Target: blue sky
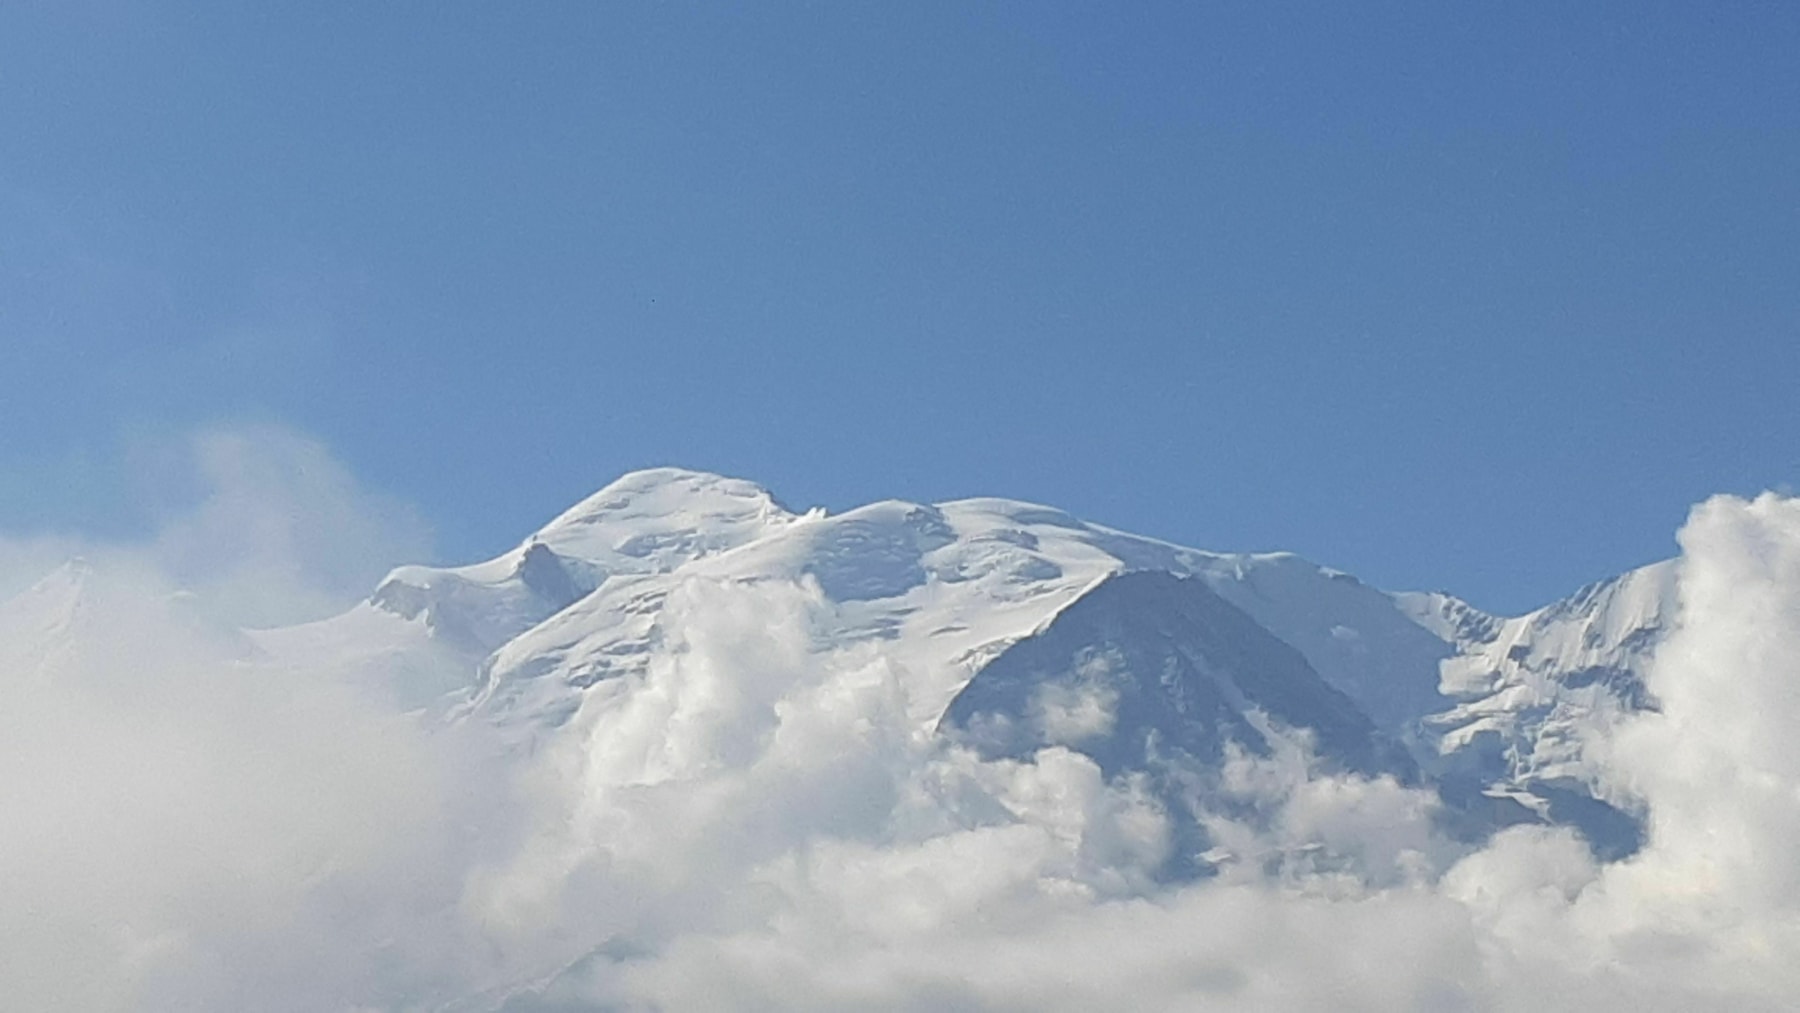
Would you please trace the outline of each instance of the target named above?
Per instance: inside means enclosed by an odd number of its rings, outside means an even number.
[[[278,424],[319,438],[363,480],[424,510],[445,561],[491,555],[622,470],[669,462],[756,478],[794,506],[995,494],[1050,502],[1105,523],[1215,549],[1290,549],[1389,587],[1447,587],[1493,609],[1524,609],[1605,574],[1667,555],[1688,505],[1712,492],[1790,487],[1800,479],[1800,9],[1788,4],[1029,5],[163,4],[90,2],[10,4],[0,16],[0,531],[127,535],[149,524],[162,489],[141,451],[202,427]]]

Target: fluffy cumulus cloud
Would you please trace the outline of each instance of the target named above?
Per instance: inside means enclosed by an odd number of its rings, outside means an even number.
[[[1076,748],[1111,718],[1108,700],[1073,696],[1038,701],[1068,742],[1025,759],[987,760],[909,720],[909,675],[874,643],[834,646],[835,606],[813,585],[689,580],[665,604],[664,641],[644,673],[594,685],[578,711],[535,748],[495,752],[478,727],[396,712],[337,671],[271,670],[216,611],[182,603],[260,583],[257,616],[314,612],[363,576],[347,563],[405,543],[366,523],[360,488],[317,447],[267,458],[239,433],[200,448],[221,490],[103,578],[89,574],[80,614],[8,606],[15,623],[77,623],[53,652],[0,646],[9,701],[0,729],[0,951],[8,966],[0,1006],[41,1009],[1310,1009],[1782,1009],[1800,993],[1800,874],[1789,850],[1800,823],[1800,501],[1720,498],[1698,507],[1683,533],[1682,619],[1648,678],[1661,707],[1594,748],[1649,807],[1650,844],[1628,861],[1602,866],[1570,831],[1517,827],[1478,847],[1442,837],[1433,796],[1391,780],[1323,775],[1301,745],[1228,758],[1205,799],[1178,813],[1141,777],[1108,778]],[[1183,818],[1204,821],[1219,874],[1199,881],[1165,875]],[[10,548],[13,566],[38,565],[62,545]]]

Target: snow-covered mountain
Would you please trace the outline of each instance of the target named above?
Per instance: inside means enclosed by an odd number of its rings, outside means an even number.
[[[886,501],[835,514],[791,511],[751,482],[666,467],[630,474],[598,491],[496,559],[457,568],[400,567],[354,610],[317,623],[246,633],[247,646],[278,667],[376,679],[380,690],[427,720],[491,724],[521,754],[545,748],[584,709],[605,708],[682,640],[670,598],[685,582],[716,582],[745,590],[810,581],[828,606],[812,632],[814,651],[868,650],[895,671],[912,725],[991,756],[1022,756],[1055,744],[1091,756],[1109,777],[1147,776],[1177,802],[1231,751],[1265,754],[1276,740],[1301,745],[1322,766],[1437,786],[1463,829],[1477,834],[1508,823],[1539,821],[1573,824],[1607,857],[1631,852],[1639,841],[1639,818],[1625,786],[1610,783],[1588,752],[1596,732],[1650,705],[1640,672],[1672,615],[1673,564],[1658,564],[1594,586],[1523,617],[1492,617],[1447,594],[1387,593],[1289,554],[1217,554],[1091,525],[1053,508],[997,498],[926,504]],[[79,619],[82,571],[75,566],[0,607],[0,647],[45,668]]]
[[[1110,775],[1215,764],[1227,746],[1265,752],[1270,736],[1303,737],[1322,764],[1436,784],[1468,830],[1539,820],[1577,825],[1604,855],[1628,854],[1640,839],[1632,799],[1586,755],[1593,733],[1649,704],[1638,674],[1672,612],[1673,564],[1659,564],[1595,586],[1523,617],[1493,617],[1445,594],[1387,593],[1289,554],[1216,553],[1187,548],[1086,523],[1054,508],[995,498],[927,505],[889,500],[837,514],[792,512],[754,483],[691,471],[658,469],[628,474],[574,507],[497,559],[452,569],[405,566],[389,576],[363,606],[323,623],[253,634],[262,650],[300,666],[333,657],[384,673],[396,698],[456,721],[491,722],[520,750],[539,748],[584,707],[602,707],[674,642],[666,601],[683,581],[717,581],[750,588],[773,581],[813,580],[832,609],[815,636],[820,651],[870,644],[903,676],[907,710],[918,727],[1006,756],[1057,743],[1094,757]]]

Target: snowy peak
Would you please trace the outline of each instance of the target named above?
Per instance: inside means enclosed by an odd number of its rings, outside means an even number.
[[[629,473],[564,512],[513,550],[486,562],[455,568],[408,566],[396,569],[379,586],[370,601],[377,607],[409,619],[420,618],[443,640],[483,656],[585,597],[613,576],[669,573],[700,558],[744,545],[798,520],[761,487],[747,481],[674,468],[659,468]]]
[[[561,556],[603,565],[620,572],[663,572],[699,556],[737,546],[795,519],[768,491],[749,481],[675,468],[656,468],[629,473],[565,511],[532,537]]]
[[[1535,674],[1558,673],[1561,681],[1594,670],[1629,667],[1632,660],[1645,652],[1675,617],[1675,562],[1665,561],[1585,586],[1569,597],[1522,616],[1505,618],[1490,615],[1444,593],[1395,595],[1396,603],[1403,612],[1459,649],[1459,662],[1443,667],[1445,692],[1463,698],[1480,696],[1506,686],[1533,684]]]

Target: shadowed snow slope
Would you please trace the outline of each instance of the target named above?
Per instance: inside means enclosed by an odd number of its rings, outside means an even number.
[[[1228,742],[1260,755],[1270,754],[1272,736],[1306,732],[1318,753],[1343,768],[1373,776],[1384,772],[1412,777],[1413,767],[1403,750],[1384,743],[1375,727],[1349,697],[1325,683],[1303,656],[1199,581],[1149,570],[1108,577],[1064,610],[1040,632],[1013,645],[983,668],[952,702],[943,720],[987,754],[1025,758],[1048,746],[1063,745],[1092,756],[1109,776],[1147,767],[1162,757],[1214,766],[1223,761]]]

